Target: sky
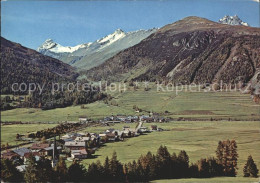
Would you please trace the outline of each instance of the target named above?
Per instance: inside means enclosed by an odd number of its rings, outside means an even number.
[[[6,0],[1,2],[1,35],[7,39],[16,42],[30,48],[35,49],[41,45],[46,39],[51,38],[56,42],[64,46],[74,46],[80,44],[94,41],[112,33],[119,28],[126,32],[163,26],[174,22],[188,16],[197,16],[206,18],[215,21],[217,21],[225,15],[238,15],[244,21],[255,27],[259,27],[259,17],[260,3],[252,0],[164,0],[120,1],[116,0],[104,1],[29,1],[14,1]]]

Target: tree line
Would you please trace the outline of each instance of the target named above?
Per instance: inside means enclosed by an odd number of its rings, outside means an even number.
[[[27,136],[29,137],[27,138],[43,138],[43,137],[47,139],[59,135],[66,133],[70,131],[74,131],[78,128],[79,128],[86,124],[76,123],[65,123],[55,126],[55,127],[42,130],[37,131],[33,133],[29,133]],[[15,136],[19,138],[19,134],[18,134]]]
[[[216,157],[204,158],[200,159],[197,163],[190,163],[188,154],[184,150],[179,152],[179,154],[173,153],[171,155],[166,146],[160,146],[155,155],[149,152],[145,155],[140,156],[138,159],[128,163],[122,164],[117,158],[116,152],[115,151],[110,159],[107,156],[103,164],[99,161],[91,163],[87,168],[75,160],[68,168],[65,162],[61,157],[54,168],[51,167],[51,161],[43,158],[36,162],[35,158],[32,155],[28,158],[26,170],[24,174],[20,173],[14,168],[14,164],[9,160],[1,160],[2,167],[1,176],[3,180],[11,182],[24,181],[29,183],[40,182],[147,182],[151,180],[164,179],[193,178],[206,178],[220,176],[234,177],[237,173],[237,156],[238,158],[236,143],[234,140],[220,141],[216,151]],[[258,177],[258,170],[251,155],[249,156],[244,168],[243,171],[245,177]]]

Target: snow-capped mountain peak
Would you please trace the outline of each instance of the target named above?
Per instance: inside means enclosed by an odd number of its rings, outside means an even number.
[[[125,32],[120,29],[115,30],[114,32],[102,38],[97,40],[92,43],[81,44],[73,47],[68,46],[66,47],[59,44],[48,38],[37,50],[39,52],[45,55],[55,58],[59,59],[69,64],[81,69],[88,69],[99,65],[119,52],[125,49],[137,44],[159,29],[155,29],[133,31],[131,32]]]
[[[37,51],[42,53],[43,52],[47,50],[51,51],[55,53],[71,53],[81,48],[83,48],[88,47],[91,43],[82,44],[74,46],[75,47],[67,46],[63,46],[57,43],[56,43],[51,39],[47,39],[37,50]]]
[[[233,25],[240,25],[249,26],[249,24],[245,22],[242,21],[237,15],[233,16],[225,15],[227,16],[224,16],[221,20],[220,18],[219,23]]]
[[[123,30],[119,29],[118,29],[116,30],[115,31],[115,32],[104,37],[97,41],[99,43],[109,43],[111,44],[116,41],[126,36],[126,34]]]
[[[51,39],[47,39],[42,45],[40,48],[47,49],[51,49],[57,45],[57,43],[56,43]]]

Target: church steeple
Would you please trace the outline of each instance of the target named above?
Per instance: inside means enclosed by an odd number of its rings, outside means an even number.
[[[54,138],[53,151],[52,163],[52,167],[56,167],[55,166],[58,160],[57,155],[57,150],[56,139],[56,135]]]

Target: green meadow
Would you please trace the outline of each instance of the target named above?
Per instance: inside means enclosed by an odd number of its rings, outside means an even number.
[[[1,144],[5,144],[5,146],[7,142],[10,145],[14,145],[24,143],[21,141],[16,141],[16,135],[17,133],[22,134],[26,134],[30,132],[33,132],[44,129],[51,128],[57,125],[58,124],[15,124],[13,125],[1,125]]]
[[[157,126],[167,131],[149,133],[134,138],[126,139],[122,142],[108,143],[104,146],[96,151],[96,158],[83,160],[82,163],[86,166],[92,162],[99,160],[103,162],[106,156],[112,157],[113,150],[117,152],[118,158],[123,163],[135,160],[140,156],[145,154],[149,151],[155,154],[160,145],[166,145],[169,151],[178,153],[182,150],[186,151],[190,158],[190,162],[195,162],[201,158],[203,158],[215,156],[215,151],[219,140],[235,139],[238,145],[238,152],[239,156],[238,167],[238,177],[234,178],[228,178],[224,177],[208,179],[181,179],[173,181],[180,182],[256,182],[259,179],[242,178],[242,171],[248,155],[252,155],[259,169],[260,167],[260,121],[259,123],[260,106],[251,101],[250,94],[242,94],[239,92],[205,92],[201,91],[197,92],[185,91],[180,92],[172,91],[165,92],[161,91],[157,91],[156,85],[150,83],[149,90],[145,91],[143,86],[136,88],[127,86],[127,90],[123,92],[108,92],[113,98],[107,102],[103,101],[99,101],[89,104],[85,104],[83,109],[79,106],[74,106],[44,111],[40,109],[22,108],[2,112],[2,121],[47,122],[77,121],[79,116],[85,115],[92,119],[102,119],[103,117],[117,114],[134,115],[148,114],[149,111],[158,113],[162,116],[167,117],[172,117],[174,120],[168,123],[156,123]],[[35,131],[40,129],[53,127],[58,124],[30,124],[26,125],[1,125],[1,138],[3,143],[16,144],[15,137],[16,133],[25,133],[29,131]],[[137,124],[128,124],[120,123],[109,127],[105,126],[91,126],[82,131],[99,133],[109,128],[122,129],[123,126],[131,126],[133,129]],[[133,108],[135,105],[143,111],[138,113]],[[190,118],[190,120],[182,121],[177,121],[178,118]],[[172,180],[160,180],[155,182],[172,182]],[[153,123],[145,123],[144,126],[150,127]],[[211,119],[219,119],[216,121],[211,121]],[[67,161],[68,164],[72,163]]]
[[[157,91],[157,88],[155,84],[150,84],[150,90],[145,91],[143,86],[141,86],[136,90],[132,87],[127,86],[127,90],[120,92],[108,92],[113,97],[107,104],[103,101],[99,101],[89,104],[84,104],[85,108],[83,109],[79,106],[74,106],[63,108],[59,108],[45,111],[40,109],[25,108],[21,108],[5,111],[2,112],[2,122],[9,121],[51,122],[72,121],[76,121],[80,115],[85,115],[92,119],[100,119],[106,116],[119,114],[134,115],[146,114],[150,111],[159,113],[165,117],[171,117],[175,119],[182,117],[186,118],[210,120],[212,118],[216,119],[237,120],[259,120],[260,106],[254,103],[251,99],[249,94],[242,94],[239,92],[204,92],[203,90],[195,92],[187,91],[184,90],[176,94],[176,91]],[[137,113],[133,108],[134,105],[143,110],[143,112]]]
[[[117,151],[118,159],[122,162],[128,162],[134,160],[150,151],[155,154],[160,145],[165,145],[172,154],[174,152],[179,153],[181,150],[185,150],[188,154],[190,158],[190,162],[195,162],[201,158],[203,158],[215,156],[215,152],[219,140],[235,139],[237,143],[238,147],[239,160],[238,163],[238,175],[242,177],[242,171],[248,155],[252,155],[259,168],[260,166],[260,130],[260,122],[254,121],[202,121],[204,122],[196,121],[187,121],[183,122],[177,121],[179,122],[160,123],[156,123],[157,126],[162,128],[167,131],[157,132],[153,132],[137,137],[126,139],[122,142],[107,143],[105,146],[96,151],[97,158],[83,160],[82,163],[86,165],[94,161],[99,160],[103,163],[106,156],[111,157],[113,151]],[[84,130],[90,132],[101,132],[108,128],[108,127],[91,127]],[[120,129],[127,124],[117,124],[113,126],[109,127],[110,128]],[[143,125],[149,128],[153,123],[146,123]],[[127,125],[134,128],[136,124]]]

